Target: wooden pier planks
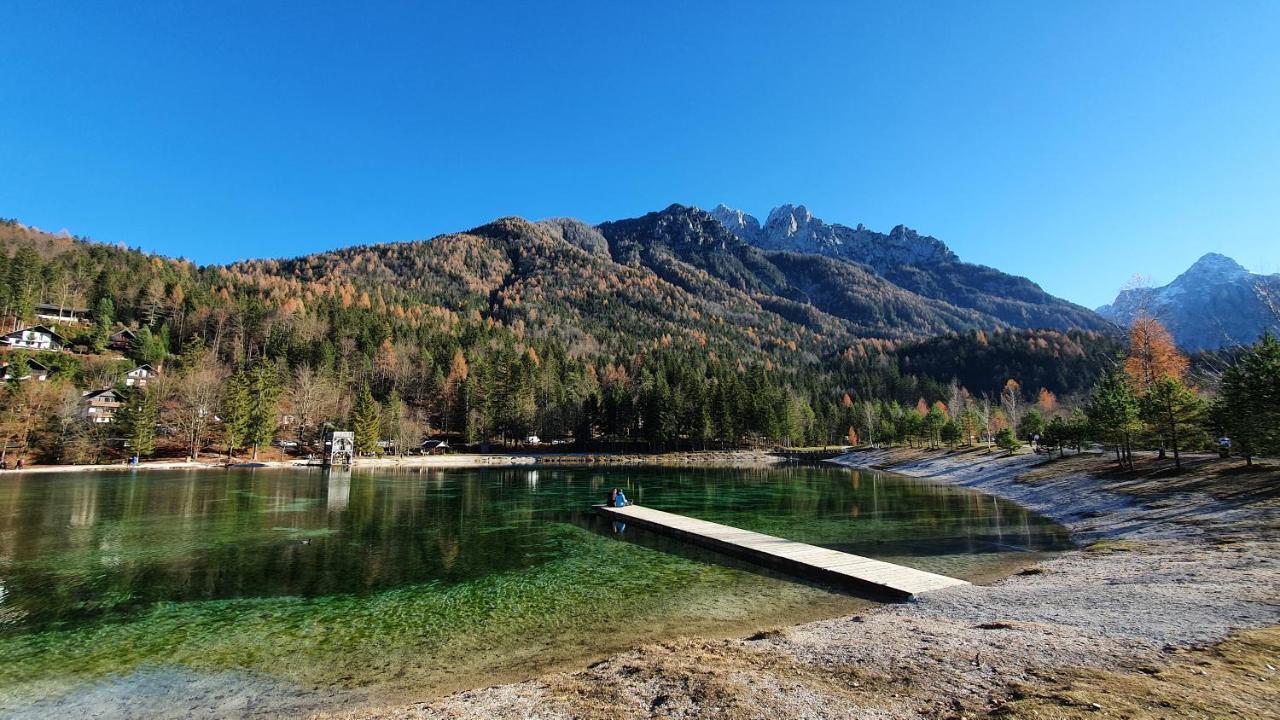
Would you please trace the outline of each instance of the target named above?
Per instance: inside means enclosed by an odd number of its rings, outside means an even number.
[[[754,532],[637,505],[615,508],[597,504],[596,511],[618,521],[628,522],[791,574],[813,580],[884,593],[903,598],[909,598],[925,592],[968,583],[962,580],[873,559]]]

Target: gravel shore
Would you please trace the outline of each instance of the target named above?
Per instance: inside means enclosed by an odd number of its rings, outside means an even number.
[[[766,631],[741,640],[680,640],[639,648],[576,672],[552,674],[537,680],[460,693],[407,706],[366,709],[340,717],[381,718],[953,718],[986,716],[1145,717],[1144,710],[1110,713],[1147,690],[1119,690],[1130,677],[1158,683],[1161,672],[1207,673],[1183,659],[1241,630],[1274,626],[1280,619],[1280,472],[1273,468],[1243,469],[1240,462],[1192,458],[1188,472],[1171,477],[1163,461],[1149,460],[1136,473],[1114,474],[1106,456],[1082,455],[1053,461],[1037,455],[998,456],[981,451],[954,453],[900,450],[851,453],[836,461],[850,467],[875,467],[975,488],[1016,501],[1066,525],[1082,547],[993,585],[951,588],[861,615]],[[1228,676],[1200,694],[1225,693],[1212,712],[1223,717],[1274,717],[1275,664],[1270,662]],[[1148,717],[1187,717],[1173,706]],[[1074,691],[1088,672],[1088,694]]]

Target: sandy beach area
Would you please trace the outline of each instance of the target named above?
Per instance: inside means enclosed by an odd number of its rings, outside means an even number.
[[[1143,455],[1135,472],[1118,473],[1107,456],[1087,454],[1060,459],[1028,454],[1001,456],[981,450],[962,452],[896,450],[851,453],[836,461],[850,467],[875,467],[1004,496],[1053,518],[1071,530],[1080,547],[992,585],[951,588],[855,616],[762,631],[737,640],[682,639],[642,647],[576,671],[394,707],[374,708],[328,716],[350,718],[960,718],[994,717],[1097,718],[1280,718],[1275,702],[1280,657],[1280,470],[1274,464],[1245,468],[1242,461],[1192,457],[1184,474],[1172,475],[1170,462]]]

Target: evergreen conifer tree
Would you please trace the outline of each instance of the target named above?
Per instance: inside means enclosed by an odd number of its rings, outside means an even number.
[[[352,411],[352,426],[355,437],[355,449],[357,453],[366,454],[376,453],[378,449],[378,443],[381,432],[381,408],[372,395],[370,387],[367,382],[363,384]]]

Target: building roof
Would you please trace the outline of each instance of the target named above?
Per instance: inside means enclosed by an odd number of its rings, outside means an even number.
[[[88,313],[90,309],[86,308],[74,307],[49,303],[38,303],[34,306],[36,310],[54,310],[62,312],[81,313]]]
[[[25,361],[26,365],[31,369],[36,370],[42,370],[49,371],[50,367],[32,358],[26,358]],[[0,370],[4,370],[10,367],[11,363],[7,362],[0,363]]]
[[[26,332],[41,332],[49,335],[57,340],[61,344],[65,344],[65,339],[60,334],[46,326],[42,325],[35,325],[3,334],[3,337],[18,336]]]
[[[87,402],[100,399],[106,401],[123,401],[123,396],[113,388],[106,388],[82,393],[81,402]]]

